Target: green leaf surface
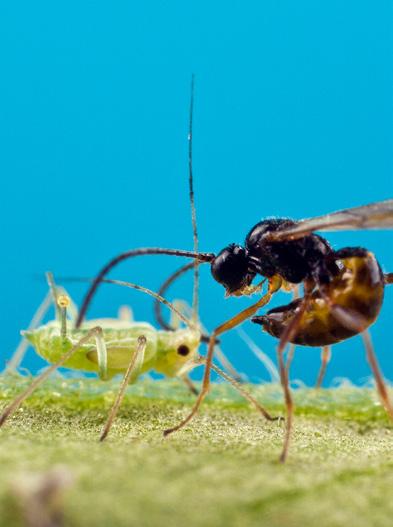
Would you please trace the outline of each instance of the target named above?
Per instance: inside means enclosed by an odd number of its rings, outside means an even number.
[[[288,462],[282,466],[277,461],[283,441],[283,424],[265,421],[232,388],[225,385],[214,385],[207,401],[198,416],[184,430],[163,439],[162,431],[180,420],[192,406],[193,398],[179,382],[146,380],[128,388],[125,400],[109,436],[102,445],[97,440],[116,393],[118,381],[103,383],[96,380],[55,378],[49,381],[29,398],[0,431],[0,525],[23,526],[22,511],[26,509],[26,501],[14,489],[27,484],[32,474],[43,474],[59,464],[72,475],[73,482],[63,493],[61,506],[66,526],[201,526],[270,526],[391,526],[393,519],[393,452],[393,428],[372,389],[348,387],[317,391],[303,388],[295,390],[296,411],[295,426]],[[277,385],[249,386],[251,392],[274,414],[283,415],[281,390]],[[29,378],[7,375],[0,379],[0,396],[4,406],[30,382]]]

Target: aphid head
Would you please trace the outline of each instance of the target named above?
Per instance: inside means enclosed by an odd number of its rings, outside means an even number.
[[[247,252],[245,248],[239,245],[234,244],[230,244],[221,251],[213,260],[211,266],[211,272],[215,280],[225,287],[227,295],[233,295],[238,296],[242,295],[244,288],[250,285],[256,273],[250,271],[249,266],[249,260]]]
[[[198,351],[201,340],[201,335],[200,331],[193,329],[186,328],[170,332],[161,330],[158,334],[158,346],[157,361],[153,368],[157,371],[171,377],[185,374],[196,366],[199,355]]]

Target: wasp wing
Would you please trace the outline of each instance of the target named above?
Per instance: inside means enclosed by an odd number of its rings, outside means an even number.
[[[349,209],[343,210],[322,216],[312,218],[299,221],[296,225],[267,234],[266,237],[271,241],[295,240],[316,231],[364,230],[369,230],[373,229],[378,230],[393,229],[393,199],[387,200]]]

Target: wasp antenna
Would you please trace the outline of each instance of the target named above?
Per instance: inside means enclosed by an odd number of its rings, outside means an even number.
[[[188,153],[189,173],[189,197],[191,209],[191,216],[193,232],[193,248],[195,253],[198,253],[198,238],[197,221],[194,190],[193,179],[193,112],[194,104],[195,82],[195,75],[192,73],[191,82],[191,89],[189,113]],[[199,300],[199,264],[196,259],[194,262],[194,274],[193,297],[192,305],[193,309],[193,318],[195,322],[198,318]]]
[[[154,298],[158,302],[162,303],[166,306],[180,318],[190,329],[198,329],[197,325],[182,314],[174,305],[159,294],[141,285],[125,281],[120,280],[103,278],[100,282],[108,284],[113,284],[121,286],[130,288],[135,290],[140,291]],[[84,277],[65,277],[61,279],[64,282],[94,282],[95,279]]]
[[[144,255],[165,255],[186,257],[193,258],[202,263],[210,262],[214,259],[215,255],[211,253],[195,253],[191,251],[161,248],[140,248],[124,252],[111,259],[101,270],[96,276],[92,282],[85,296],[75,324],[76,328],[80,327],[93,297],[100,283],[105,277],[116,265],[125,260],[132,257]]]
[[[196,328],[195,324],[186,317],[170,302],[163,297],[159,295],[153,291],[143,286],[133,283],[125,281],[120,280],[108,279],[101,280],[106,283],[118,285],[134,289],[142,292],[151,296],[161,303],[165,305],[173,312],[190,328]]]

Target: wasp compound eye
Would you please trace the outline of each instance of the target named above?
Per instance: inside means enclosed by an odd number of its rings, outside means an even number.
[[[190,352],[190,350],[188,346],[184,345],[180,345],[177,350],[177,353],[182,356],[187,356]]]
[[[228,293],[232,293],[240,289],[246,285],[249,285],[254,275],[249,273],[249,262],[246,250],[240,245],[231,244],[225,248],[216,256],[211,265],[211,272],[215,280],[223,285],[226,289]]]

